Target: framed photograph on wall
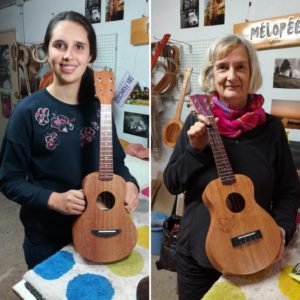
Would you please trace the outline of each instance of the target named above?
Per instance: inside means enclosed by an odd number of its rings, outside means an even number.
[[[300,89],[300,59],[298,58],[283,58],[281,59],[275,59],[274,75],[273,80],[273,88],[277,88]]]
[[[199,27],[199,1],[197,0],[181,0],[180,3],[180,18],[181,28]]]
[[[294,100],[285,100],[273,99],[272,102],[271,110],[271,114],[276,116],[279,117],[283,124],[285,128],[294,129],[300,129],[300,101]]]
[[[119,137],[125,140],[130,143],[139,144],[143,145],[145,147],[149,147],[149,140],[150,136],[149,131],[149,120],[150,110],[149,106],[143,105],[127,104],[125,103],[116,120],[116,123],[119,129],[118,133]],[[139,124],[135,124],[136,121]],[[147,128],[145,132],[145,127]]]
[[[148,138],[149,122],[149,115],[132,112],[126,111],[124,113],[124,133],[135,135],[141,137]]]
[[[107,0],[106,11],[106,15],[105,20],[106,22],[113,21],[123,20],[124,18],[124,4],[125,0]]]
[[[204,14],[204,26],[224,25],[225,21],[225,0],[204,0],[204,7],[205,5]]]
[[[126,100],[125,102],[126,104],[139,105],[149,105],[149,88],[143,84],[139,83],[141,82],[137,82],[137,83],[133,90]]]
[[[85,9],[85,14],[88,20],[92,23],[100,23],[101,21],[101,0],[86,0]]]

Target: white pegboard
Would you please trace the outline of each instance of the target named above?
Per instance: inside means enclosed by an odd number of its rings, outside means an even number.
[[[191,79],[190,77],[191,90],[190,94],[196,94],[201,92],[199,85],[199,76],[202,69],[207,58],[208,53],[208,49],[214,40],[214,39],[204,39],[200,40],[187,41],[177,42],[173,42],[180,50],[180,71],[183,75],[186,68],[193,68]],[[174,95],[180,92],[176,89],[174,91]],[[179,86],[180,88],[180,83]]]
[[[113,33],[111,34],[105,34],[97,35],[97,58],[93,64],[93,69],[98,70],[102,69],[107,67],[112,69],[113,73],[116,73],[116,68],[117,46],[117,33]]]
[[[187,90],[187,94],[191,95],[204,92],[200,90],[199,81],[199,76],[202,69],[207,58],[208,53],[208,49],[215,39],[203,39],[199,40],[180,41],[171,40],[172,44],[174,44],[179,48],[180,52],[180,72],[183,76],[186,68],[194,68],[189,82],[189,86]],[[178,78],[177,86],[170,93],[166,95],[162,95],[162,100],[161,108],[164,112],[161,116],[162,125],[174,115],[183,81],[183,77]],[[163,68],[156,68],[152,73],[152,83],[156,84],[160,78],[164,75],[165,71]],[[189,101],[185,96],[183,108],[181,119],[184,120],[187,114],[191,108],[188,107]],[[159,60],[164,61],[160,56]]]

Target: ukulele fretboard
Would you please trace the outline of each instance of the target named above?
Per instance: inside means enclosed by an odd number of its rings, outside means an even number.
[[[216,124],[213,116],[207,116],[211,124],[212,125],[207,127],[208,136],[213,153],[218,173],[221,180],[223,184],[231,184],[235,182],[235,177],[230,163],[223,143],[221,138],[218,132],[217,126]]]
[[[100,134],[100,139],[99,162],[99,179],[106,181],[113,179],[113,156],[112,123],[112,104],[102,104],[101,106],[100,121],[101,127]]]
[[[210,122],[210,126],[207,126],[208,137],[212,150],[216,165],[219,176],[221,180],[222,184],[227,185],[233,184],[236,180],[229,160],[222,140],[218,130],[216,122],[207,100],[203,95],[194,95],[190,97],[190,98],[196,110],[196,112],[202,114],[208,118]]]

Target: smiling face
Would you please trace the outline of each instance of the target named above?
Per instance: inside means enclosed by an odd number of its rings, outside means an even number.
[[[232,50],[224,57],[218,60],[216,60],[213,66],[213,74],[215,89],[218,93],[221,101],[231,108],[240,109],[245,107],[247,103],[247,96],[249,92],[249,86],[251,73],[248,53],[243,45],[239,45]]]
[[[53,29],[48,49],[48,57],[50,66],[54,74],[54,84],[66,85],[67,84],[80,84],[81,79],[91,59],[89,43],[87,33],[83,27],[77,23],[65,20],[63,21],[59,21]]]

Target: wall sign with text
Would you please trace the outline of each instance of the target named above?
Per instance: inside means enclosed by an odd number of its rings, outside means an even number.
[[[233,30],[235,34],[239,34],[243,36],[252,42],[256,49],[262,49],[275,48],[296,46],[300,46],[300,13],[285,16],[259,20],[251,22],[235,24],[233,26]]]

